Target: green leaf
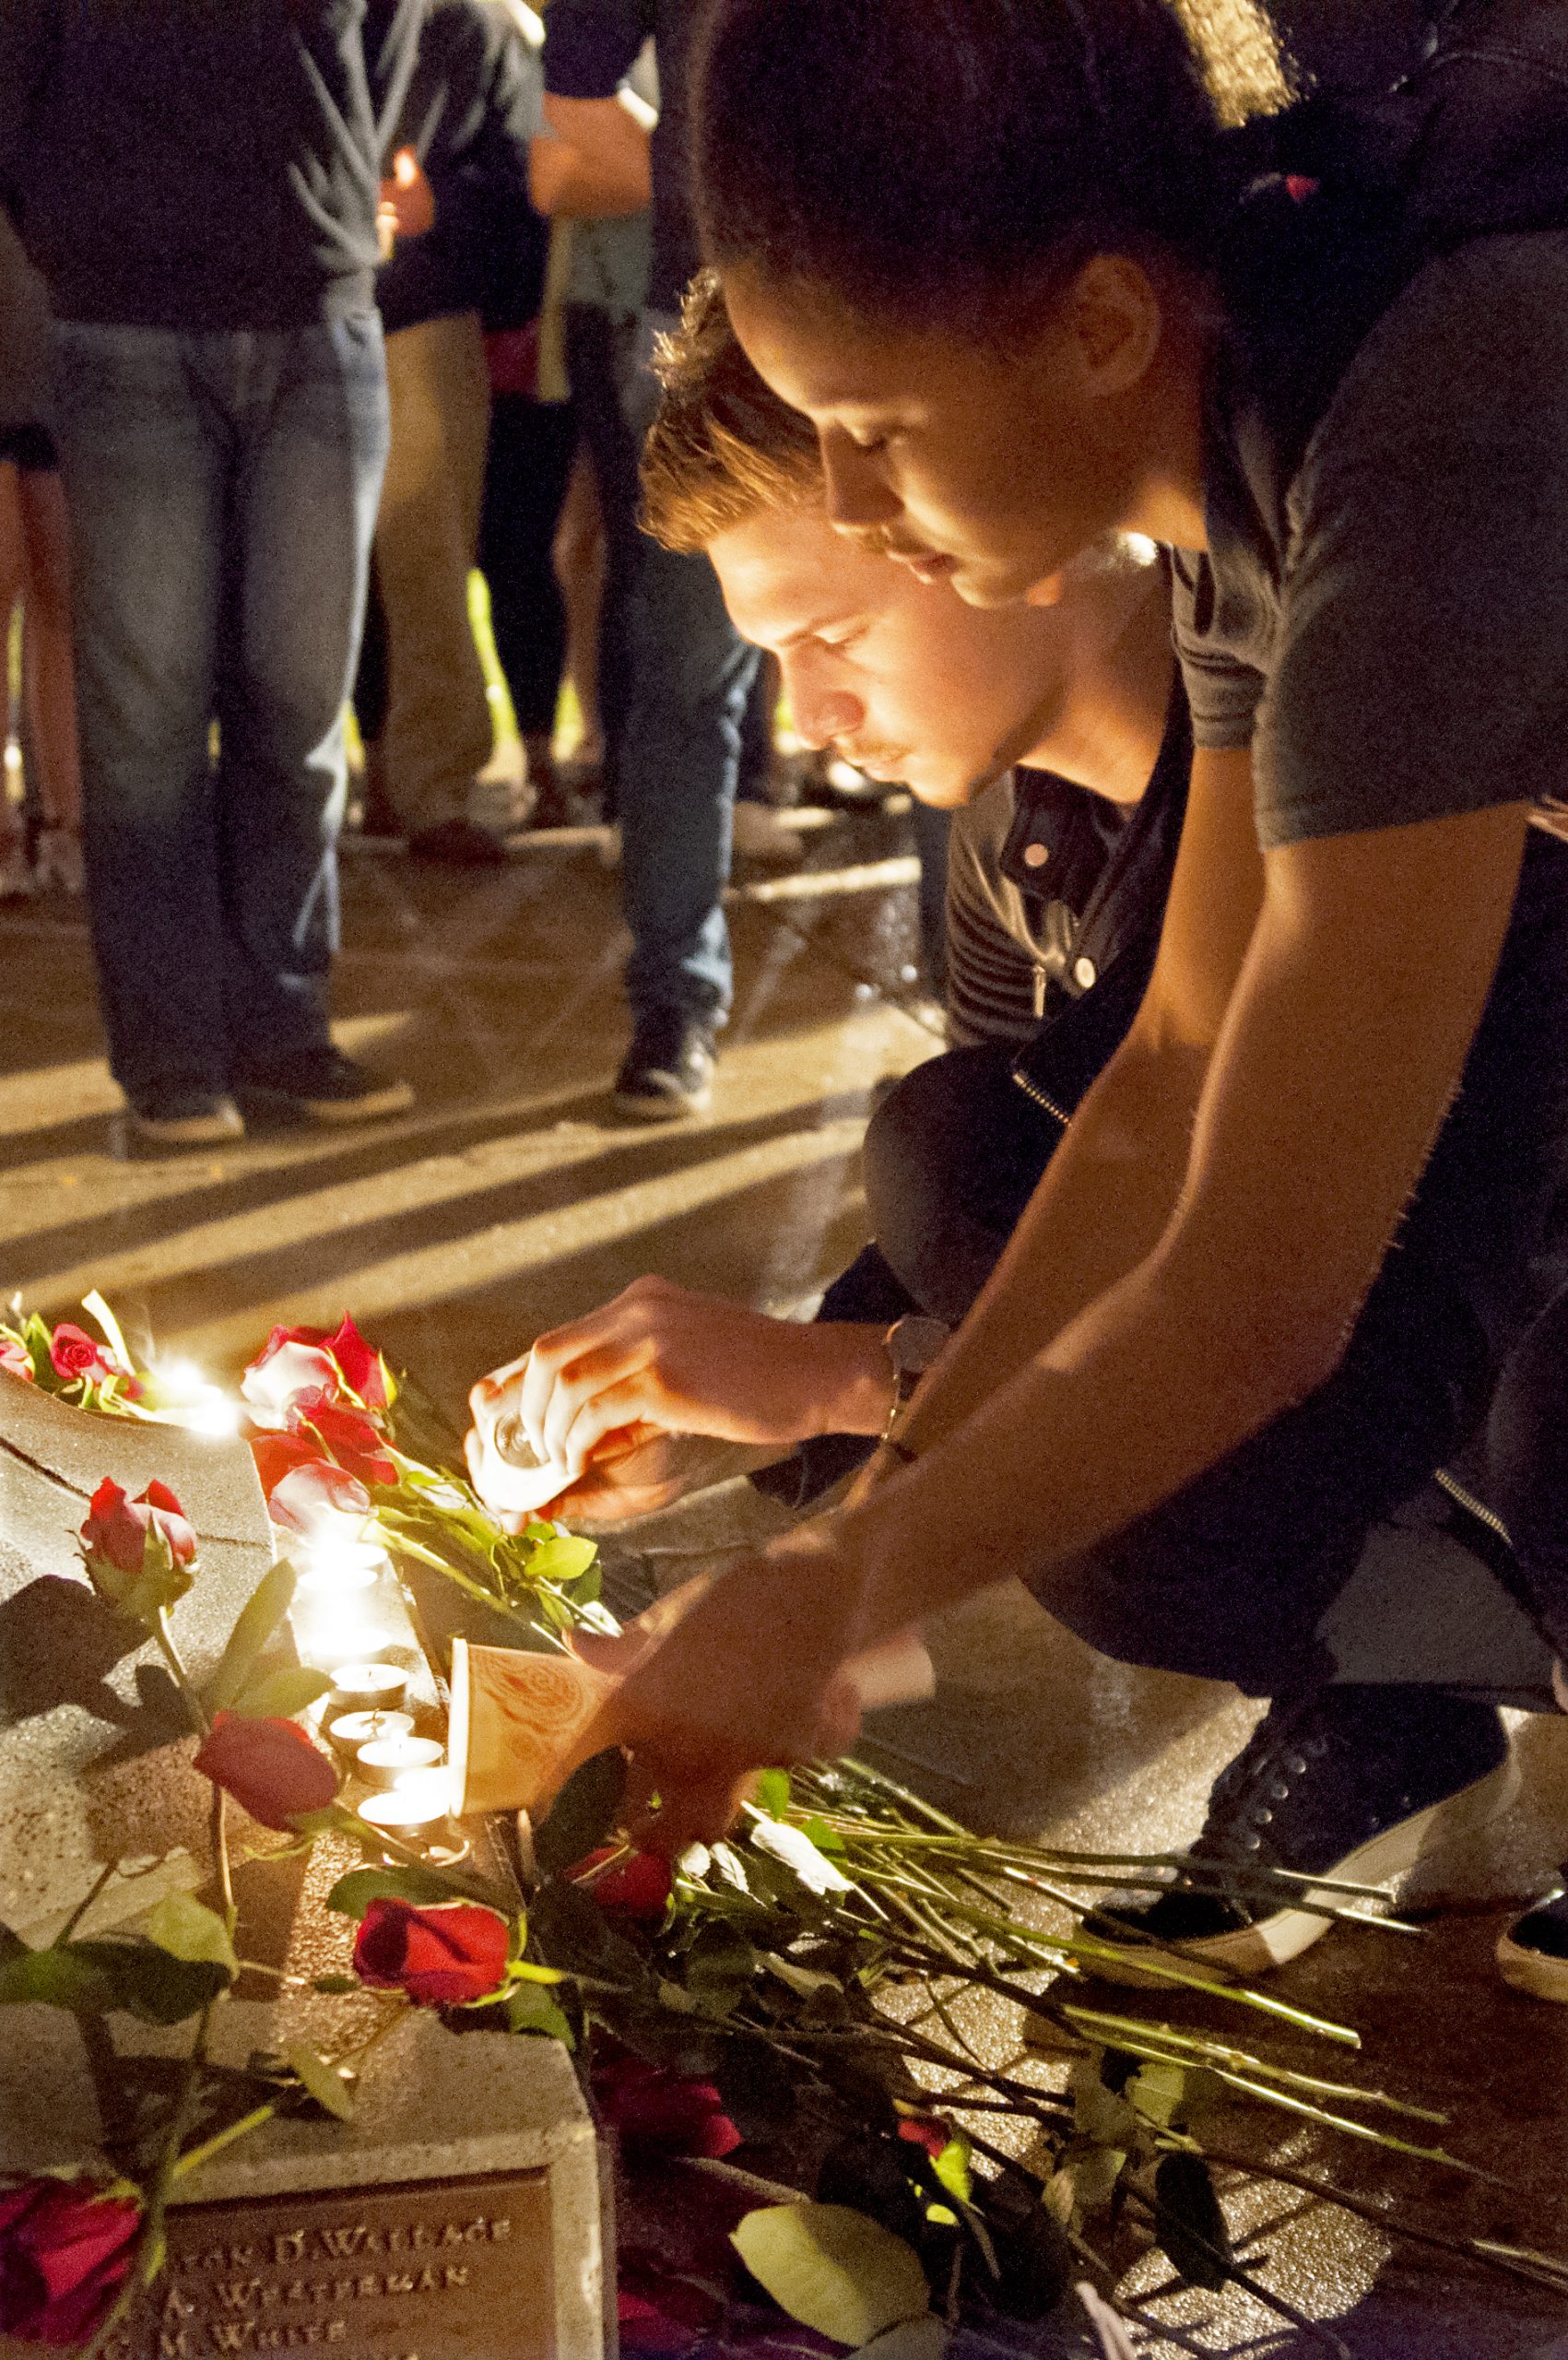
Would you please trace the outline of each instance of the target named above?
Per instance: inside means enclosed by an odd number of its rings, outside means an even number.
[[[1093,2059],[1084,2058],[1075,2060],[1068,2081],[1074,2105],[1075,2129],[1080,2136],[1094,2143],[1130,2150],[1137,2142],[1138,2118],[1126,2099],[1105,2087]]]
[[[215,1960],[183,1960],[153,1941],[135,1940],[107,1939],[62,1945],[53,1954],[97,1972],[108,1990],[108,2006],[120,2009],[147,2023],[169,2027],[199,2012],[231,1980],[228,1969]],[[88,2000],[89,2009],[104,2003]]]
[[[843,1838],[818,1815],[812,1815],[804,1823],[803,1832],[819,1850],[829,1855],[843,1855],[846,1848]]]
[[[771,1768],[762,1772],[758,1783],[758,1802],[760,1809],[776,1818],[782,1817],[789,1805],[791,1791],[790,1778],[787,1772],[779,1768]]]
[[[806,2202],[763,2208],[745,2215],[730,2239],[749,2270],[788,2317],[851,2347],[860,2345],[896,2325],[927,2314],[930,2294],[919,2258],[909,2245],[869,2217],[845,2207]]]
[[[309,2046],[298,2044],[289,2047],[284,2051],[286,2061],[305,2089],[325,2111],[340,2119],[349,2120],[355,2112],[353,2093],[337,2071]]]
[[[142,1929],[150,1941],[175,1958],[189,1963],[208,1963],[219,1965],[230,1980],[239,1974],[239,1963],[228,1928],[220,1916],[186,1892],[174,1892],[165,1896],[147,1914]]]
[[[331,1676],[305,1667],[284,1667],[244,1689],[231,1708],[242,1715],[259,1718],[296,1717],[332,1688]]]
[[[1067,2226],[1081,2222],[1106,2209],[1127,2159],[1127,2150],[1082,2139],[1071,2140],[1063,2154],[1060,2165],[1046,2188],[1047,2201]]]
[[[206,1701],[211,1712],[230,1708],[248,1684],[260,1658],[291,1605],[298,1576],[295,1568],[286,1559],[268,1569],[237,1619],[219,1663],[206,1687]]]
[[[75,2012],[101,2012],[112,2004],[110,1987],[101,1973],[74,1947],[67,1946],[10,1953],[0,1965],[0,2004],[36,2002],[63,2008]]]
[[[582,1577],[593,1564],[597,1555],[597,1544],[591,1540],[564,1534],[554,1534],[534,1551],[528,1561],[527,1570],[531,1578],[560,1587],[572,1583]]]
[[[744,1989],[757,1973],[758,1956],[752,1946],[734,1926],[721,1919],[701,1924],[683,1961],[685,1988],[705,2013],[721,2016],[729,2013]]]
[[[535,1858],[541,1877],[559,1877],[601,1845],[614,1829],[625,1797],[627,1774],[625,1758],[619,1747],[610,1747],[580,1764],[562,1788],[548,1818],[535,1831]]]
[[[373,1899],[396,1897],[417,1907],[434,1906],[461,1897],[452,1882],[438,1870],[411,1867],[369,1868],[349,1872],[337,1881],[327,1895],[325,1906],[361,1920]]]
[[[1205,2158],[1191,2153],[1173,2153],[1162,2157],[1156,2169],[1154,2186],[1158,2242],[1184,2283],[1213,2292],[1224,2287],[1232,2274],[1232,2247]]]
[[[504,2004],[509,2028],[513,2033],[545,2036],[558,2039],[570,2048],[574,2045],[571,2024],[557,2003],[536,1986],[523,1986],[510,1992]]]
[[[1187,2071],[1182,2065],[1163,2060],[1145,2061],[1126,2086],[1126,2096],[1139,2116],[1161,2130],[1178,2127],[1185,2115],[1187,2088]]]
[[[953,2138],[948,2142],[933,2160],[933,2166],[937,2179],[949,2192],[965,2205],[972,2203],[973,2192],[973,2176],[970,2167],[970,2149],[967,2142],[961,2138]]]

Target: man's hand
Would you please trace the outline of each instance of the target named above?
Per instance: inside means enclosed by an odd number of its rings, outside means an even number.
[[[643,1445],[654,1434],[699,1434],[731,1442],[778,1447],[824,1431],[878,1433],[886,1415],[891,1385],[879,1328],[781,1320],[652,1276],[638,1280],[602,1309],[539,1339],[530,1352],[479,1382],[469,1398],[477,1434],[489,1440],[507,1418],[518,1418],[536,1455],[575,1482],[597,1464],[610,1440],[621,1450],[629,1434]]]
[[[601,1749],[618,1744],[629,1756],[630,1833],[635,1840],[673,1858],[692,1841],[714,1841],[731,1826],[755,1774],[767,1767],[841,1755],[853,1742],[860,1720],[853,1684],[843,1674],[858,1617],[857,1585],[822,1526],[816,1526],[721,1576],[705,1575],[666,1597],[614,1641],[580,1634],[575,1643],[584,1658],[619,1682],[560,1768],[561,1776]]]
[[[389,258],[397,239],[426,234],[434,225],[436,210],[433,190],[413,150],[405,147],[395,154],[392,174],[381,182],[377,218],[384,260]]]
[[[531,142],[529,162],[530,198],[536,211],[547,217],[616,217],[639,212],[651,203],[650,115],[629,92],[607,99],[567,99],[548,92],[543,104],[548,132]]]
[[[514,1534],[543,1515],[573,1522],[612,1523],[652,1513],[672,1504],[689,1486],[690,1478],[679,1463],[679,1439],[647,1427],[633,1428],[606,1439],[586,1472],[575,1482],[560,1466],[521,1470],[508,1462],[496,1448],[497,1412],[484,1402],[475,1409],[476,1424],[466,1439],[465,1455],[475,1489],[504,1529]]]

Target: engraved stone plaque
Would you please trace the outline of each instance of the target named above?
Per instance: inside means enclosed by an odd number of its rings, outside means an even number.
[[[185,2208],[170,2218],[168,2272],[158,2291],[153,2318],[122,2347],[122,2360],[218,2360],[218,2355],[317,2351],[349,2360],[557,2360],[548,2172],[538,2169],[444,2184],[417,2184]]]

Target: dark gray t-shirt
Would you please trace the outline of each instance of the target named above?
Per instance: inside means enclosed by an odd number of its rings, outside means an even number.
[[[1530,800],[1546,808],[1568,796],[1568,234],[1480,240],[1424,268],[1364,340],[1314,434],[1290,494],[1291,542],[1281,563],[1248,492],[1237,452],[1246,421],[1227,412],[1222,389],[1211,408],[1206,475],[1208,556],[1176,555],[1175,631],[1199,747],[1255,747],[1258,835],[1263,847]]]

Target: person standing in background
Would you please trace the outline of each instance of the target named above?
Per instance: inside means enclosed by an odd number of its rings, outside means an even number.
[[[19,600],[23,608],[22,707],[29,826],[9,805],[0,800],[0,901],[26,898],[38,887],[55,886],[76,897],[84,890],[80,834],[80,782],[72,655],[66,521],[54,439],[48,424],[51,324],[46,296],[4,210],[0,207],[0,660],[8,652],[11,621]]]
[[[126,1142],[135,1151],[213,1147],[240,1138],[246,1119],[348,1123],[400,1111],[412,1094],[339,1052],[329,1031],[328,986],[338,926],[336,844],[346,796],[343,714],[362,620],[370,545],[386,448],[386,389],[374,284],[383,140],[406,91],[423,0],[400,0],[381,42],[366,47],[362,9],[336,0],[228,0],[222,9],[175,0],[128,12],[106,1],[10,0],[0,18],[0,191],[48,285],[55,318],[55,421],[71,534],[88,904],[111,1068],[127,1100]]]

